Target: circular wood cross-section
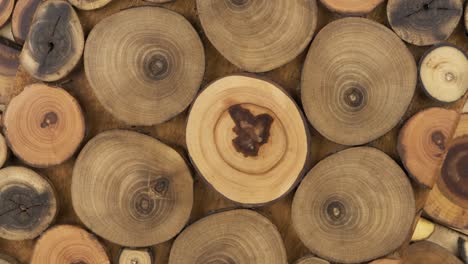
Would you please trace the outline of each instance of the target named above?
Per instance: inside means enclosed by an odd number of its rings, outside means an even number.
[[[267,264],[282,264],[287,263],[287,257],[285,248],[281,237],[275,225],[266,218],[259,214],[253,211],[241,209],[218,213],[205,217],[186,228],[177,238],[173,244],[169,258],[169,264],[177,264],[181,263],[190,264],[223,263],[244,263]]]
[[[208,38],[218,51],[232,63],[241,69],[251,72],[265,72],[286,64],[300,54],[307,46],[311,40],[316,27],[318,14],[316,0],[197,0],[197,8],[201,23]]]
[[[423,46],[435,44],[446,40],[453,32],[461,18],[463,10],[463,5],[461,0],[443,0],[439,1],[429,0],[389,0],[387,6],[387,16],[390,24],[393,29],[400,37],[407,42],[416,45]]]
[[[14,8],[15,2],[14,0],[0,0],[0,27],[4,26],[9,19],[12,13]]]
[[[416,181],[425,186],[431,188],[440,174],[440,166],[443,161],[446,148],[458,121],[459,114],[455,111],[442,108],[429,108],[418,113],[411,118],[407,122],[400,131],[398,142],[398,151],[404,165],[409,173]]]
[[[0,104],[6,104],[11,98],[14,90],[13,86],[15,81],[15,79],[19,64],[19,58],[21,50],[21,46],[15,44],[7,39],[0,37]]]
[[[19,262],[17,260],[10,256],[6,255],[0,253],[0,264],[19,264]]]
[[[12,18],[12,33],[16,42],[22,44],[24,43],[30,29],[35,11],[41,2],[41,0],[17,0],[13,13]]]
[[[292,223],[299,237],[313,253],[330,261],[342,263],[355,263],[367,261],[383,256],[392,252],[401,245],[408,236],[415,214],[415,202],[412,189],[409,181],[402,169],[386,154],[376,149],[367,147],[346,149],[321,161],[309,172],[300,185],[295,195],[292,206]]]
[[[409,245],[404,262],[406,264],[442,264],[463,264],[463,262],[450,252],[444,248],[434,243],[427,241],[422,241]]]
[[[246,205],[261,205],[277,199],[289,192],[304,173],[304,168],[308,158],[308,144],[309,140],[307,128],[302,115],[295,103],[280,87],[271,82],[253,77],[238,75],[233,75],[218,80],[210,84],[197,98],[193,105],[187,122],[186,139],[189,154],[195,166],[206,181],[227,198],[236,202]]]
[[[23,167],[7,167],[0,170],[0,237],[5,239],[14,240],[21,240],[32,239],[38,236],[48,227],[55,217],[57,210],[57,202],[53,188],[47,180],[31,170]]]
[[[182,16],[172,11],[156,7],[140,7],[125,10],[104,19],[94,27],[87,40],[84,59],[86,75],[97,97],[103,106],[117,118],[129,124],[136,125],[151,125],[164,122],[180,113],[190,104],[197,93],[203,77],[205,66],[204,49],[201,41],[197,33],[190,23]]]
[[[367,143],[383,135],[397,125],[407,108],[413,96],[416,85],[417,75],[416,65],[413,57],[401,40],[386,27],[373,21],[362,18],[344,18],[331,23],[319,32],[311,46],[304,65],[302,77],[301,95],[305,113],[312,124],[323,136],[335,142],[346,145],[358,145]]]
[[[327,261],[316,257],[311,256],[306,256],[296,261],[295,264],[331,264]]]
[[[429,50],[422,58],[420,62],[420,66],[419,75],[425,91],[429,96],[441,102],[449,103],[458,100],[465,94],[468,89],[468,59],[465,53],[455,46],[447,44],[439,45]]]
[[[73,206],[77,214],[84,224],[97,234],[108,240],[121,245],[135,247],[154,245],[168,240],[175,236],[184,226],[189,218],[193,202],[193,181],[189,170],[184,160],[176,151],[153,138],[135,132],[120,130],[113,130],[101,133],[88,142],[79,155],[74,167],[71,190]]]
[[[51,228],[40,237],[35,246],[30,263],[33,264],[42,264],[46,263],[51,264],[89,264],[93,263],[100,264],[110,264],[110,262],[104,248],[94,236],[86,231],[78,227],[69,225],[59,225]]]
[[[118,264],[151,264],[153,263],[152,256],[150,249],[134,249],[126,248],[121,251],[118,262]]]
[[[92,10],[100,8],[110,3],[113,0],[68,0],[70,3],[79,9],[86,10]]]
[[[347,15],[360,15],[369,13],[381,3],[384,1],[382,0],[327,0],[320,0],[326,7],[332,11],[340,13]]]
[[[22,159],[26,163],[35,167],[46,167],[59,164],[71,157],[81,142],[84,136],[85,128],[84,118],[80,107],[75,98],[74,98],[63,89],[51,87],[43,84],[31,84],[25,88],[18,96],[14,97],[8,105],[3,117],[4,127],[4,134],[10,147],[15,155]]]

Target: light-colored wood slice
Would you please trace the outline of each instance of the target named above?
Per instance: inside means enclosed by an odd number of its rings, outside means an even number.
[[[382,0],[320,0],[326,7],[332,11],[343,14],[348,15],[361,15],[369,13],[381,3],[384,1]]]
[[[445,249],[438,245],[431,242],[423,241],[409,245],[404,261],[405,264],[463,264],[463,262],[454,255]]]
[[[0,27],[4,26],[8,21],[9,20],[14,8],[15,4],[15,0],[0,0]]]
[[[415,201],[410,182],[402,169],[388,156],[379,150],[368,147],[360,147],[345,150],[332,155],[319,162],[307,175],[301,183],[294,197],[292,208],[292,224],[302,242],[315,254],[330,261],[342,263],[355,263],[367,261],[389,254],[401,246],[409,234],[415,214]]]
[[[435,44],[444,41],[451,35],[461,18],[463,10],[462,1],[458,0],[414,0],[410,1],[404,0],[389,0],[387,4],[387,15],[390,25],[399,37],[409,43],[420,46],[425,46]]]
[[[301,89],[301,97],[305,112],[310,122],[323,136],[337,143],[345,145],[357,145],[364,144],[378,138],[386,133],[399,123],[413,96],[417,79],[417,71],[414,58],[401,40],[385,26],[364,18],[344,18],[330,23],[321,30],[310,47],[303,69]]]
[[[192,106],[187,123],[186,134],[186,141],[191,160],[204,179],[220,193],[232,201],[246,205],[261,205],[278,199],[286,194],[293,188],[304,173],[308,162],[309,137],[304,118],[294,101],[277,85],[269,81],[250,76],[238,75],[232,75],[215,81],[202,91]]]
[[[401,260],[397,259],[377,259],[379,260],[375,260],[369,263],[370,264],[402,264],[403,262]]]
[[[55,192],[49,181],[30,169],[22,167],[7,167],[0,170],[0,237],[9,240],[21,240],[32,239],[38,236],[49,226],[56,216],[57,210],[57,204]]]
[[[221,263],[244,263],[267,264],[282,264],[287,263],[287,257],[285,247],[282,239],[275,225],[266,218],[259,214],[253,211],[241,209],[217,213],[203,218],[186,228],[176,239],[171,249],[169,260],[168,264],[177,264],[181,263],[190,264]]]
[[[111,2],[113,0],[68,0],[70,3],[79,9],[86,10],[92,10],[97,9],[103,7]]]
[[[327,261],[313,256],[306,256],[296,261],[295,264],[329,264],[331,263]]]
[[[450,44],[444,44],[433,47],[421,58],[419,73],[421,82],[426,93],[432,98],[441,102],[448,103],[453,102],[459,99],[465,94],[468,89],[468,59],[465,53],[457,47]]]
[[[20,57],[20,61],[23,68],[31,75],[35,78],[46,82],[56,81],[64,78],[73,70],[80,60],[84,49],[84,39],[83,30],[79,19],[74,9],[68,2],[60,0],[50,0],[39,5],[37,9],[30,27],[29,33]]]
[[[203,77],[205,66],[205,60],[203,46],[198,34],[189,22],[182,16],[172,11],[157,7],[140,7],[125,10],[104,19],[94,27],[87,40],[84,59],[86,76],[97,97],[103,106],[118,119],[133,125],[150,125],[162,123],[172,118],[183,111],[192,101],[197,93]]]
[[[13,87],[15,79],[19,64],[19,58],[21,50],[21,47],[8,39],[0,37],[0,104],[6,104],[13,96],[14,87]]]
[[[37,8],[42,1],[43,0],[17,0],[13,13],[12,18],[12,31],[15,41],[20,44],[24,44],[25,40],[26,39],[33,20],[33,17],[35,13]]]
[[[35,245],[30,264],[63,264],[67,263],[74,264],[111,264],[105,250],[98,240],[91,234],[79,227],[70,225],[59,225],[53,227],[43,234],[38,240]]]
[[[0,264],[19,264],[19,262],[17,260],[10,256],[3,254],[0,253]]]
[[[147,246],[161,243],[170,239],[180,232],[189,219],[193,203],[193,181],[189,170],[183,158],[172,148],[151,137],[134,132],[122,130],[113,130],[101,133],[88,142],[79,155],[74,166],[71,190],[73,206],[78,216],[87,227],[100,236],[108,240],[121,245],[135,247]]]
[[[3,116],[4,130],[4,134],[8,144],[15,155],[30,166],[37,167],[47,167],[59,164],[70,158],[79,146],[84,137],[85,129],[84,117],[80,107],[76,99],[64,90],[60,88],[51,87],[44,84],[37,83],[27,86],[18,96],[14,97],[8,105]]]
[[[149,248],[143,249],[134,249],[126,248],[121,251],[119,258],[118,264],[151,264],[153,263],[152,256],[151,252]]]
[[[400,131],[398,139],[398,152],[403,163],[412,178],[421,184],[431,189],[440,175],[440,170],[444,157],[448,142],[451,138],[457,125],[459,118],[459,114],[455,111],[442,108],[430,108],[419,112],[409,119]]]
[[[318,14],[316,0],[290,0],[286,1],[280,0],[197,0],[197,6],[199,17],[205,33],[210,41],[221,54],[232,63],[241,69],[251,72],[266,72],[288,63],[296,57],[307,47],[313,36],[317,23]]]
[[[419,219],[413,233],[411,240],[414,241],[426,240],[427,239],[434,233],[435,229],[435,224],[424,218],[419,218]]]
[[[0,136],[0,168],[3,167],[3,166],[8,158],[9,153],[7,143],[6,145],[6,141],[3,135],[1,133]]]

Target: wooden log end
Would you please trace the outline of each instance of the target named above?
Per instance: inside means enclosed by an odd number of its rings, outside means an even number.
[[[377,7],[377,6],[383,2],[383,0],[364,0],[366,1],[358,0],[321,0],[322,3],[329,9],[334,12],[346,15],[351,15],[355,16],[362,15],[369,13]]]
[[[9,20],[14,8],[15,2],[15,0],[0,0],[0,27],[3,27],[8,21]]]
[[[12,17],[12,33],[14,38],[16,42],[23,45],[27,36],[32,23],[33,17],[39,4],[43,1],[39,0],[18,0],[15,6]]]
[[[118,264],[153,264],[153,257],[151,251],[152,250],[148,248],[144,249],[137,249],[124,248],[121,252],[119,258]]]

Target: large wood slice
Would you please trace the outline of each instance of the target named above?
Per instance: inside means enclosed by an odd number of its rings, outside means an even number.
[[[129,124],[136,125],[151,125],[164,122],[182,112],[192,101],[197,93],[203,77],[205,66],[205,60],[203,46],[197,33],[189,22],[182,16],[172,11],[156,7],[140,7],[125,10],[104,19],[94,27],[87,40],[84,60],[86,75],[97,97],[103,106],[117,118]]]
[[[57,88],[38,83],[27,86],[18,96],[14,97],[8,105],[3,117],[4,133],[8,143],[14,154],[30,166],[39,167],[46,167],[56,165],[65,161],[72,156],[84,138],[85,126],[83,114],[79,105],[75,98],[61,88]]]
[[[423,241],[421,242],[417,242],[409,246],[406,255],[404,263],[407,264],[454,264],[463,264],[463,262],[454,255],[445,249],[438,245],[431,242]]]
[[[309,138],[307,128],[303,117],[299,109],[291,98],[277,85],[269,81],[242,75],[233,75],[217,80],[204,89],[193,104],[187,123],[186,140],[189,153],[194,165],[207,182],[219,192],[229,199],[245,205],[259,205],[267,203],[282,197],[292,189],[303,174],[308,160]]]
[[[327,261],[316,257],[311,256],[306,256],[296,261],[295,264],[331,264]]]
[[[198,13],[204,30],[208,38],[220,53],[232,63],[241,69],[252,72],[264,72],[274,69],[291,61],[305,49],[311,40],[317,24],[317,7],[316,0],[197,0]]]
[[[329,9],[335,12],[341,13],[347,15],[360,15],[369,13],[381,3],[384,1],[382,0],[321,0],[322,3]]]
[[[15,0],[0,0],[0,27],[4,26],[6,24],[10,17],[13,11],[15,3]]]
[[[42,1],[40,0],[17,0],[13,13],[12,18],[12,31],[14,38],[17,43],[23,44],[27,36],[32,23],[34,14],[37,8]]]
[[[441,45],[438,45],[427,51],[420,61],[420,69],[419,71],[421,82],[426,93],[431,97],[441,102],[447,103],[456,101],[464,95],[468,89],[468,59],[466,54],[457,47],[450,44],[445,44]]]
[[[0,37],[0,104],[5,104],[11,99],[12,95],[13,87],[15,79],[19,64],[19,58],[21,47],[6,38]]]
[[[417,72],[415,61],[403,42],[385,26],[363,18],[345,18],[330,23],[321,30],[310,47],[303,69],[301,91],[302,101],[306,115],[314,127],[328,139],[344,145],[360,145],[373,140],[383,135],[394,127],[398,123],[405,112],[412,98],[416,86]]]
[[[60,0],[51,0],[43,3],[37,8],[27,39],[20,57],[21,64],[26,71],[35,78],[46,82],[56,81],[65,77],[73,70],[80,60],[83,52],[84,44],[84,37],[82,27],[79,19],[73,8],[68,2]]]
[[[295,195],[292,206],[292,223],[299,237],[312,252],[328,260],[341,263],[354,263],[368,261],[389,254],[402,245],[409,233],[415,214],[415,202],[413,192],[409,181],[402,169],[386,154],[376,149],[367,147],[361,147],[344,150],[321,161],[309,172],[300,185]]]
[[[215,214],[205,217],[186,228],[177,238],[172,247],[168,264],[180,264],[235,263],[278,264],[282,264],[287,263],[287,257],[285,248],[281,237],[275,225],[266,218],[256,212],[248,210],[233,210]]]
[[[68,0],[70,3],[79,9],[86,10],[92,10],[100,8],[110,3],[113,0]]]
[[[3,254],[0,253],[0,264],[19,264],[19,262],[17,260],[10,256]]]
[[[49,226],[56,216],[57,210],[57,204],[55,192],[50,182],[31,170],[23,167],[7,167],[0,170],[0,237],[5,239],[14,240],[19,240],[32,239],[38,236]]]
[[[30,264],[70,264],[89,264],[93,263],[100,264],[111,264],[105,250],[98,240],[91,234],[84,230],[78,227],[69,225],[58,225],[50,229],[39,238],[35,246]]]
[[[183,158],[173,149],[153,138],[135,132],[120,130],[112,130],[98,135],[88,142],[79,155],[74,166],[71,190],[73,206],[77,214],[84,224],[97,234],[108,240],[121,245],[134,247],[154,245],[168,240],[175,236],[184,226],[189,218],[193,202],[193,181],[189,170]]]
[[[440,175],[440,168],[444,159],[444,155],[447,145],[453,134],[459,119],[459,114],[455,111],[442,108],[429,108],[418,113],[408,120],[400,132],[398,140],[398,151],[402,161],[410,175],[419,183],[427,187],[431,188]]]
[[[435,44],[444,41],[451,35],[461,18],[463,10],[462,1],[458,0],[389,0],[387,6],[387,14],[389,22],[394,31],[405,41],[415,45],[423,46]]]
[[[134,249],[126,248],[121,251],[118,261],[118,264],[151,264],[153,263],[152,256],[150,249]]]

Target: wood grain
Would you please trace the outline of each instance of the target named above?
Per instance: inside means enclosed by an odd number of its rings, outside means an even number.
[[[464,263],[454,255],[445,249],[431,242],[421,241],[422,242],[417,242],[409,246],[407,258],[406,258],[404,263],[411,264],[422,264],[420,263],[429,264],[438,264],[442,263],[447,264],[462,264]]]
[[[32,23],[33,17],[36,10],[39,5],[43,0],[17,0],[13,13],[12,18],[12,31],[15,41],[20,44],[24,44],[25,40],[27,36]]]
[[[366,14],[370,12],[380,4],[384,1],[382,0],[327,0],[320,0],[326,7],[332,11],[347,15],[361,15]]]
[[[113,0],[68,0],[70,3],[79,9],[86,10],[92,10],[96,9],[101,8],[106,5],[110,3]]]
[[[8,39],[0,37],[0,104],[5,105],[11,98],[12,93],[14,89],[15,81],[15,77],[18,69],[19,63],[19,58],[21,47]]]
[[[9,20],[14,8],[15,4],[15,0],[0,0],[0,27],[4,26],[8,21]]]
[[[10,256],[3,254],[0,253],[0,264],[19,264],[19,262],[17,260]]]
[[[123,248],[121,252],[117,264],[152,264],[153,262],[153,255],[152,255],[150,250],[148,249],[139,249]]]
[[[310,256],[306,256],[296,261],[295,264],[331,264],[327,261],[316,257]]]

